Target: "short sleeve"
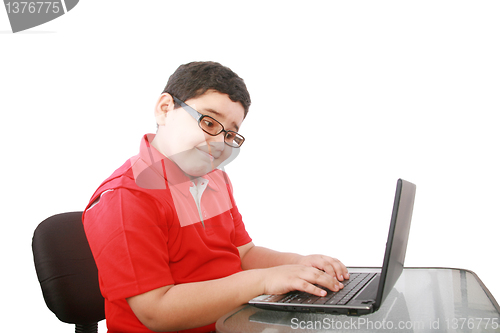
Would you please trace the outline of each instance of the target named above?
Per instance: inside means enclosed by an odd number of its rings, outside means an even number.
[[[252,240],[247,231],[243,222],[242,217],[238,210],[236,206],[232,207],[231,211],[233,218],[234,223],[235,231],[233,242],[233,244],[237,247],[242,246],[252,241]]]
[[[227,175],[225,178],[228,191],[232,206],[230,210],[233,219],[235,231],[233,239],[233,244],[237,247],[247,244],[252,241],[252,240],[247,231],[243,222],[242,216],[239,211],[235,202],[232,185]]]
[[[94,256],[99,273],[102,295],[112,301],[138,295],[154,289],[174,283],[169,266],[168,237],[168,219],[173,217],[153,198],[143,192],[120,188],[106,191],[100,196],[99,201],[84,212],[84,225],[90,247]]]

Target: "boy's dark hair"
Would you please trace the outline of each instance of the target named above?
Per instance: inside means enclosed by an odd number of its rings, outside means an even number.
[[[251,101],[249,93],[243,80],[235,73],[230,69],[216,62],[192,62],[180,66],[170,77],[163,93],[168,93],[183,101],[200,96],[208,90],[212,89],[224,94],[227,94],[233,102],[240,102],[244,109],[244,118],[247,115]]]

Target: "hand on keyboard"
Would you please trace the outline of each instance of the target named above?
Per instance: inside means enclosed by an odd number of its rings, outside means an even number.
[[[334,277],[339,281],[344,281],[344,279],[349,279],[349,274],[347,269],[344,264],[337,259],[322,255],[311,255],[307,256],[302,256],[298,264],[317,268],[317,269],[321,270]]]
[[[263,294],[283,294],[295,290],[302,291],[319,296],[326,296],[326,291],[315,285],[316,284],[333,291],[338,291],[343,288],[343,284],[338,281],[337,278],[328,273],[327,272],[314,267],[303,265],[284,265],[260,270],[263,275],[264,290]]]

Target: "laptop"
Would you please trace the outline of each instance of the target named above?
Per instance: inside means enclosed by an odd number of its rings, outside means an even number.
[[[350,279],[342,281],[344,288],[337,292],[327,290],[327,294],[324,298],[303,292],[294,291],[281,295],[261,295],[248,302],[252,305],[261,308],[275,310],[306,312],[335,313],[351,315],[362,315],[374,312],[379,308],[393,288],[403,270],[416,189],[415,185],[407,181],[398,179],[391,220],[382,269],[379,274],[371,270],[364,272],[357,270],[350,274]]]

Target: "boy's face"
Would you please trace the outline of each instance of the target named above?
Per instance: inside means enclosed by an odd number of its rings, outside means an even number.
[[[234,149],[224,143],[224,131],[215,137],[204,132],[198,125],[198,121],[181,107],[174,109],[174,101],[172,96],[166,93],[160,96],[155,109],[155,116],[158,126],[158,130],[152,144],[156,149],[179,166],[183,172],[192,177],[199,177],[204,175],[216,168],[230,156]],[[225,130],[239,131],[244,118],[244,109],[241,103],[232,101],[228,95],[220,93],[214,90],[209,90],[200,96],[184,101],[188,105],[203,115],[209,115],[221,123]]]

